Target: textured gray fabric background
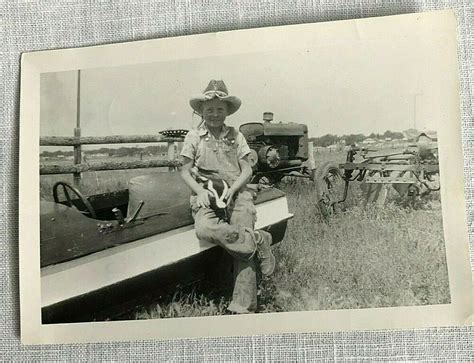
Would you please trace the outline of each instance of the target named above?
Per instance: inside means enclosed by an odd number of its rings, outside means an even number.
[[[474,126],[473,113],[474,69],[473,60],[474,2],[470,0],[448,1],[365,0],[343,1],[316,0],[308,1],[170,1],[102,1],[96,2],[53,1],[40,3],[27,1],[2,2],[0,6],[1,41],[0,162],[0,184],[2,191],[0,202],[0,263],[1,279],[0,326],[2,337],[0,344],[0,361],[103,360],[239,361],[310,360],[454,360],[461,361],[474,360],[474,328],[446,328],[415,330],[282,335],[226,338],[172,340],[159,342],[145,342],[60,345],[25,347],[20,345],[19,336],[17,189],[19,81],[20,54],[27,51],[73,47],[237,29],[399,14],[449,8],[458,9],[461,101],[468,221],[472,252],[474,237],[473,230],[474,212]],[[471,251],[471,265],[474,259]]]

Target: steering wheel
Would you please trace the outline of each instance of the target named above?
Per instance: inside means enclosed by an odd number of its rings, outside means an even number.
[[[69,191],[76,195],[81,202],[84,206],[86,210],[78,210],[84,214],[89,214],[92,218],[96,219],[97,217],[95,212],[91,204],[82,194],[78,189],[69,184],[65,182],[59,181],[54,184],[53,189],[53,198],[56,203],[60,203],[58,196],[58,190],[59,186],[62,186],[63,192],[66,197],[67,206],[71,207],[75,207],[70,196]]]

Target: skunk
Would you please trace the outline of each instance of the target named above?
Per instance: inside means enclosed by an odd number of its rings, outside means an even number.
[[[225,180],[221,179],[204,177],[205,176],[200,175],[196,168],[192,168],[191,172],[196,181],[202,185],[206,190],[210,191],[212,195],[209,196],[211,209],[218,211],[219,210],[226,210],[227,204],[225,199],[229,186]]]

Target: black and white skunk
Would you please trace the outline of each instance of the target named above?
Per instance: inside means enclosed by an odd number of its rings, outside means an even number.
[[[204,177],[205,176],[200,175],[196,168],[192,168],[191,172],[196,181],[202,185],[205,189],[211,192],[212,196],[209,197],[212,210],[225,210],[227,205],[225,198],[226,194],[229,189],[229,186],[225,180],[221,179]]]

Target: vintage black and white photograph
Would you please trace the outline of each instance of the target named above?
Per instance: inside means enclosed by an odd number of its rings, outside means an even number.
[[[446,95],[457,72],[450,68],[457,55],[439,57],[444,47],[414,16],[404,21],[381,21],[328,27],[304,26],[288,31],[289,36],[302,41],[290,46],[259,46],[285,38],[285,29],[275,28],[275,34],[249,45],[232,33],[223,33],[219,43],[203,42],[199,54],[161,59],[141,57],[139,61],[90,63],[82,67],[67,66],[39,73],[37,86],[39,131],[37,138],[36,192],[39,203],[39,246],[41,325],[87,322],[158,321],[180,318],[196,318],[206,325],[206,317],[281,315],[293,312],[346,311],[356,309],[445,306],[453,302],[448,263],[444,213],[447,174],[440,166],[443,152],[440,142],[447,124],[460,124]],[[184,46],[176,42],[176,54]],[[443,18],[436,14],[434,24]],[[253,38],[248,31],[243,39]]]

